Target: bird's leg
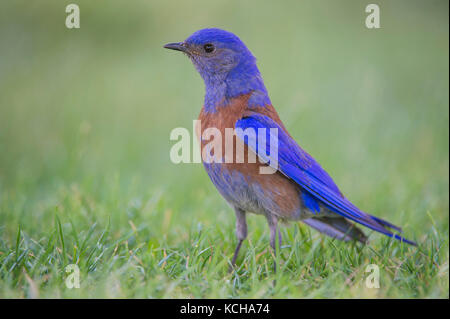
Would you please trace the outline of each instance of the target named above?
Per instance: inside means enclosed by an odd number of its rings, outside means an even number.
[[[238,244],[237,245],[234,253],[229,271],[233,270],[232,269],[235,265],[237,257],[243,241],[247,236],[247,228],[246,217],[245,213],[242,209],[238,208],[235,208],[236,220],[236,235],[238,240]]]
[[[281,231],[282,230],[278,229],[278,234],[279,246],[281,249],[282,240],[282,236]]]
[[[281,236],[281,232],[278,231],[278,220],[276,216],[272,214],[271,214],[267,216],[270,232],[270,245],[273,251],[274,258],[276,258],[276,242],[278,236],[279,246],[281,246],[281,240],[282,240]],[[274,261],[274,271],[276,274],[276,259]]]

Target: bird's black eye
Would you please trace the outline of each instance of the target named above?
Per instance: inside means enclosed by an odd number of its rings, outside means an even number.
[[[209,53],[213,52],[215,48],[213,44],[209,43],[208,43],[203,46],[203,47],[205,51],[205,52]]]

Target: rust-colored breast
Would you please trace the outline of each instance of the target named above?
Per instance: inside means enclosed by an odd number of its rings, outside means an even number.
[[[218,164],[214,164],[217,170],[222,170],[225,176],[232,172],[237,172],[244,177],[249,186],[249,194],[260,200],[256,206],[261,205],[268,211],[284,219],[299,219],[301,212],[301,204],[298,186],[279,172],[272,174],[260,174],[259,167],[266,165],[257,161],[254,163],[248,161],[249,157],[249,149],[242,141],[235,136],[232,137],[232,147],[225,147],[226,128],[234,130],[235,125],[238,120],[253,113],[259,113],[270,117],[280,125],[284,130],[284,127],[275,110],[272,106],[248,109],[247,102],[250,95],[244,95],[231,101],[229,105],[217,108],[216,112],[212,113],[206,113],[203,107],[198,119],[200,120],[196,128],[196,132],[203,153],[205,146],[211,141],[200,138],[208,128],[216,128],[221,134],[223,139],[222,144],[222,163]],[[241,146],[244,150],[244,158],[236,158],[236,152]],[[265,213],[263,212],[254,212],[255,213]],[[256,158],[256,155],[250,150],[253,154]],[[239,160],[243,162],[236,162]]]

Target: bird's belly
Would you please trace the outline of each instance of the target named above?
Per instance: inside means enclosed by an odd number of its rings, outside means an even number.
[[[261,196],[255,192],[254,186],[248,183],[247,179],[241,172],[234,170],[230,170],[224,167],[224,165],[215,163],[207,164],[205,162],[204,166],[211,180],[221,194],[232,206],[240,208],[244,210],[258,214],[265,214],[266,210],[261,203],[260,198]]]
[[[259,174],[259,165],[255,164],[246,164],[204,163],[204,166],[210,178],[220,193],[232,206],[237,207],[245,211],[263,215],[274,214],[283,219],[292,220],[296,220],[308,217],[306,212],[303,208],[302,202],[300,198],[300,191],[298,187],[279,173],[271,174]]]

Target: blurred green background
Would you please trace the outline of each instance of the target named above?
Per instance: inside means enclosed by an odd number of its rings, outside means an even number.
[[[421,242],[437,233],[446,240],[435,261],[441,267],[428,278],[419,276],[415,285],[404,289],[380,291],[378,297],[448,297],[449,94],[448,1],[377,1],[381,11],[381,29],[366,29],[364,8],[371,1],[183,1],[74,1],[81,9],[81,29],[65,28],[65,7],[71,1],[6,1],[0,2],[0,264],[0,297],[33,297],[30,280],[34,282],[40,297],[89,296],[153,297],[272,296],[250,287],[222,292],[210,287],[187,286],[178,290],[174,275],[159,269],[168,249],[182,248],[201,229],[222,234],[219,252],[230,258],[234,243],[234,215],[216,191],[200,164],[173,165],[169,159],[171,129],[178,127],[191,128],[200,111],[204,92],[202,80],[186,57],[162,48],[165,43],[183,40],[196,30],[207,27],[218,27],[237,33],[258,59],[258,64],[273,103],[292,136],[321,163],[348,197],[363,209],[405,227],[408,236]],[[145,288],[124,288],[114,295],[110,290],[73,292],[63,288],[61,283],[62,265],[83,259],[78,240],[87,234],[94,223],[93,235],[108,227],[107,248],[127,242],[124,254],[136,248],[144,270],[154,265],[150,259],[145,263],[144,255],[159,257]],[[351,290],[321,291],[324,284],[317,287],[318,294],[307,295],[301,288],[275,293],[278,297],[355,297]],[[265,220],[250,216],[250,236],[255,243],[262,235],[261,250],[268,242]],[[88,259],[85,271],[90,277],[95,270]],[[54,253],[42,253],[52,240]],[[299,227],[295,226],[284,230],[290,237]],[[424,282],[443,281],[437,288]],[[61,246],[61,237],[66,231],[66,242]],[[58,255],[70,245],[70,253]],[[26,252],[20,261],[17,256],[22,250]],[[157,276],[161,286],[150,281]],[[381,242],[380,236],[373,235],[372,240]],[[153,255],[143,248],[156,249]]]

